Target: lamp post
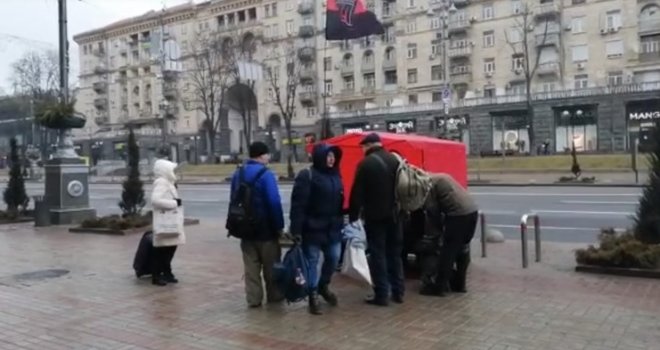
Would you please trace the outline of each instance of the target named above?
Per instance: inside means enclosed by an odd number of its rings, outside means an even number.
[[[448,27],[450,15],[453,15],[457,10],[454,1],[442,1],[442,3],[434,9],[438,12],[438,17],[440,21],[440,32],[442,43],[442,51],[443,81],[444,81],[443,94],[444,111],[443,115],[444,123],[444,131],[443,129],[444,136],[446,139],[448,130],[447,128],[449,111],[449,107],[451,102],[450,97],[444,97],[444,91],[450,91],[449,79],[450,71],[448,53],[449,44]]]

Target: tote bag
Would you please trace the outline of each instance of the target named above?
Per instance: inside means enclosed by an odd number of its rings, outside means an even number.
[[[179,207],[172,210],[155,210],[153,213],[153,229],[154,235],[161,236],[177,236],[184,232],[184,214],[183,207]]]
[[[372,282],[364,244],[355,238],[350,238],[344,252],[342,269],[341,273],[352,279],[372,286]]]

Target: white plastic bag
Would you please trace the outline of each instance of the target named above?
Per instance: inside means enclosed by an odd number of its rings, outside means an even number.
[[[356,242],[364,243],[365,245],[364,249],[366,249],[366,234],[361,220],[352,223],[346,224],[342,230],[342,236],[343,240],[348,241],[352,239],[356,239]]]
[[[178,236],[184,232],[184,214],[183,207],[179,207],[172,210],[155,210],[153,213],[153,234],[159,236]]]
[[[366,244],[364,242],[360,242],[358,238],[350,238],[344,251],[343,262],[341,273],[359,282],[365,282],[371,286],[372,282],[365,249]]]

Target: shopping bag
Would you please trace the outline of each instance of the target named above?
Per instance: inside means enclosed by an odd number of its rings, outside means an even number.
[[[342,270],[341,268],[341,273],[359,282],[365,283],[371,286],[372,282],[368,263],[364,243],[355,238],[350,238],[344,252]]]
[[[179,207],[172,210],[155,210],[153,213],[153,233],[157,236],[177,236],[184,232],[184,214],[183,207]]]
[[[354,238],[362,242],[366,242],[366,234],[361,220],[351,223],[345,225],[342,230],[342,237],[344,241],[348,241]]]

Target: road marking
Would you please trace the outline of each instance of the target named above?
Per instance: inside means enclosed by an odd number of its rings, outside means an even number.
[[[565,214],[584,215],[607,216],[630,216],[635,214],[631,212],[621,212],[599,211],[586,211],[554,210],[534,210],[534,209],[530,212],[538,214]]]
[[[603,229],[599,228],[595,228],[575,227],[567,227],[545,226],[541,225],[541,230],[571,231],[586,231],[599,233]],[[520,229],[519,225],[489,224],[488,227],[497,228],[503,228]],[[617,231],[624,230],[620,228],[616,228]]]
[[[580,201],[562,200],[561,203],[568,204],[592,204],[599,205],[597,204],[616,205],[637,205],[638,203],[639,202],[629,201]]]
[[[518,212],[509,210],[510,211],[502,210],[485,210],[485,209],[481,211],[486,215],[516,215],[520,214]]]
[[[537,196],[560,197],[638,197],[642,194],[624,193],[597,194],[595,193],[539,193],[507,192],[471,192],[471,194],[481,196],[510,196],[514,197],[519,196],[535,197]]]

